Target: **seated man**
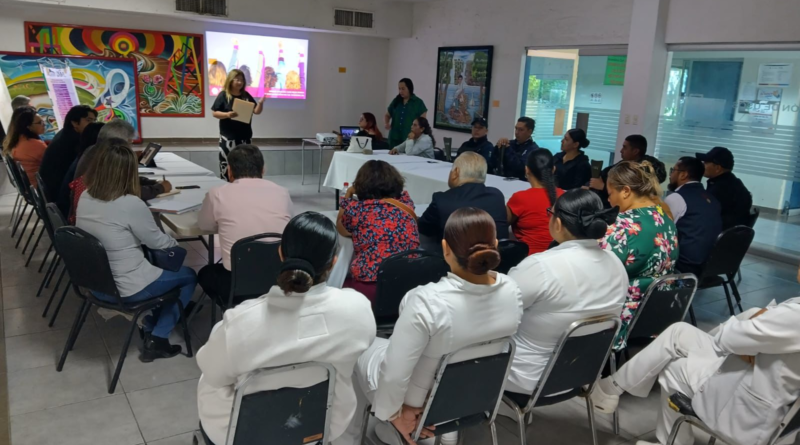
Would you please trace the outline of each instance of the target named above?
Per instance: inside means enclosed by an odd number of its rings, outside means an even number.
[[[198,282],[205,292],[223,307],[227,306],[231,287],[231,248],[240,239],[267,232],[282,233],[291,218],[293,205],[288,190],[270,181],[263,179],[265,169],[263,156],[259,148],[253,145],[244,144],[236,147],[228,154],[228,174],[230,182],[209,190],[204,200],[198,216],[198,226],[205,231],[218,233],[222,254],[222,264],[209,265],[202,268],[198,275]],[[235,305],[248,298],[242,298],[233,302]],[[246,296],[254,299],[260,295]]]
[[[800,342],[796,341],[800,333],[800,298],[793,298],[779,305],[758,311],[751,310],[730,319],[719,327],[713,336],[685,323],[675,323],[611,376],[598,382],[591,397],[596,410],[606,413],[615,412],[621,393],[628,392],[639,397],[646,397],[657,379],[661,385],[661,410],[656,431],[657,443],[666,444],[673,423],[681,415],[668,407],[667,398],[678,391],[692,399],[692,407],[697,416],[727,443],[758,445],[766,444],[793,402],[800,396]],[[693,429],[683,426],[674,443],[681,445],[694,445]],[[650,442],[638,441],[637,445],[645,445]]]
[[[708,178],[707,185],[708,191],[717,198],[721,205],[722,225],[722,231],[738,225],[747,225],[752,205],[752,195],[740,180],[732,172],[734,165],[734,156],[726,147],[715,147],[706,154],[696,153],[697,158],[705,164],[705,177]]]
[[[647,139],[641,135],[629,135],[625,140],[620,151],[620,162],[627,161],[640,163],[646,161],[650,163],[655,170],[659,183],[663,183],[667,178],[667,174],[664,164],[656,158],[647,154]],[[605,207],[610,208],[611,206],[608,200],[608,193],[606,185],[609,172],[616,164],[614,164],[602,169],[600,178],[592,178],[589,184],[589,188],[595,192],[601,199]]]
[[[441,243],[446,222],[452,213],[463,207],[475,207],[486,211],[494,219],[497,230],[497,239],[503,239],[508,238],[508,227],[504,196],[501,191],[493,187],[488,187],[484,184],[486,179],[487,167],[486,161],[476,153],[467,152],[458,157],[453,164],[448,180],[450,190],[433,194],[431,203],[419,219],[418,224],[420,234],[430,238],[430,243],[425,242],[427,248],[428,244],[436,250],[441,250]]]
[[[474,152],[484,157],[487,165],[492,165],[494,161],[495,149],[492,143],[488,141],[487,137],[488,129],[488,125],[485,118],[477,117],[472,122],[472,138],[462,144],[457,153],[457,157],[467,152]]]
[[[676,268],[682,273],[693,273],[700,278],[702,273],[702,267],[709,255],[722,228],[722,224],[719,201],[710,193],[706,190],[701,182],[704,170],[702,162],[692,157],[681,157],[670,172],[670,181],[668,187],[671,192],[664,200],[671,210],[678,232],[679,248],[679,258]]]
[[[528,154],[540,147],[533,141],[532,136],[535,126],[535,121],[528,117],[520,117],[515,127],[515,139],[511,141],[505,137],[498,140],[497,147],[499,151],[495,165],[491,166],[496,174],[507,177],[513,177],[525,181],[525,170]]]

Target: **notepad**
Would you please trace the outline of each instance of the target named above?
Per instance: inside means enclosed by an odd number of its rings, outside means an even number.
[[[232,111],[236,112],[238,116],[231,118],[232,120],[250,124],[253,114],[255,104],[251,102],[238,99],[234,99],[232,107]]]
[[[151,202],[150,208],[151,212],[156,212],[174,214],[180,214],[192,211],[201,207],[202,203],[191,202],[187,202],[176,200],[164,200],[166,201],[155,203]]]
[[[169,192],[163,193],[156,196],[156,198],[162,198],[178,194],[180,193],[180,190],[174,189]]]

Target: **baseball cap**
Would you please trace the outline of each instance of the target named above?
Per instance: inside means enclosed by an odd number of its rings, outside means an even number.
[[[703,162],[710,162],[716,164],[725,169],[733,169],[734,165],[734,158],[732,153],[725,147],[715,147],[707,153],[696,153],[696,158]]]
[[[485,128],[488,128],[488,124],[486,119],[482,117],[478,117],[474,118],[471,124],[472,126],[479,125]]]

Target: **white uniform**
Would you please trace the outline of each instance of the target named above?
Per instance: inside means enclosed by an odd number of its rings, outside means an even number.
[[[332,288],[323,283],[314,286],[306,293],[287,296],[276,286],[260,298],[247,301],[225,312],[223,320],[214,327],[207,343],[197,354],[198,365],[203,373],[198,383],[198,410],[203,429],[216,445],[224,445],[232,409],[235,385],[254,370],[312,361],[331,363],[337,371],[332,411],[331,436],[336,439],[345,430],[356,410],[356,398],[351,378],[356,361],[375,339],[376,327],[370,303],[363,295],[351,289]],[[270,386],[258,386],[263,390],[285,387],[307,387],[320,382],[319,376],[311,372],[294,372],[270,379]]]
[[[565,330],[575,321],[595,315],[621,311],[627,295],[628,279],[624,266],[614,254],[600,248],[595,240],[575,240],[566,242],[550,250],[528,257],[509,272],[509,276],[517,282],[521,289],[524,313],[518,332],[514,337],[517,349],[506,390],[527,394],[532,393]]]
[[[673,423],[679,415],[667,407],[666,399],[677,390],[692,398],[692,406],[698,416],[727,443],[761,445],[767,442],[792,404],[800,394],[800,298],[794,298],[774,307],[755,319],[732,317],[712,336],[684,323],[677,323],[669,328],[616,373],[613,378],[620,388],[637,396],[646,397],[657,377],[662,387],[661,413],[656,433],[659,442],[665,444]],[[683,427],[676,443],[686,445],[694,444],[690,428]],[[755,356],[755,366],[750,365],[738,356]]]

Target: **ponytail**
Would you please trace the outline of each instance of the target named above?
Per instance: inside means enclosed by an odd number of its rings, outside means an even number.
[[[541,183],[547,193],[549,202],[551,206],[555,204],[557,197],[555,181],[555,176],[553,170],[553,155],[549,150],[540,148],[533,151],[529,154],[527,161],[527,166],[532,175]]]
[[[674,220],[671,210],[667,204],[661,199],[662,191],[655,167],[648,161],[643,161],[639,163],[628,161],[624,161],[619,163],[610,170],[608,178],[608,185],[620,189],[624,186],[630,187],[631,191],[638,196],[645,196],[651,199],[656,205],[661,207],[666,215],[670,218]]]

